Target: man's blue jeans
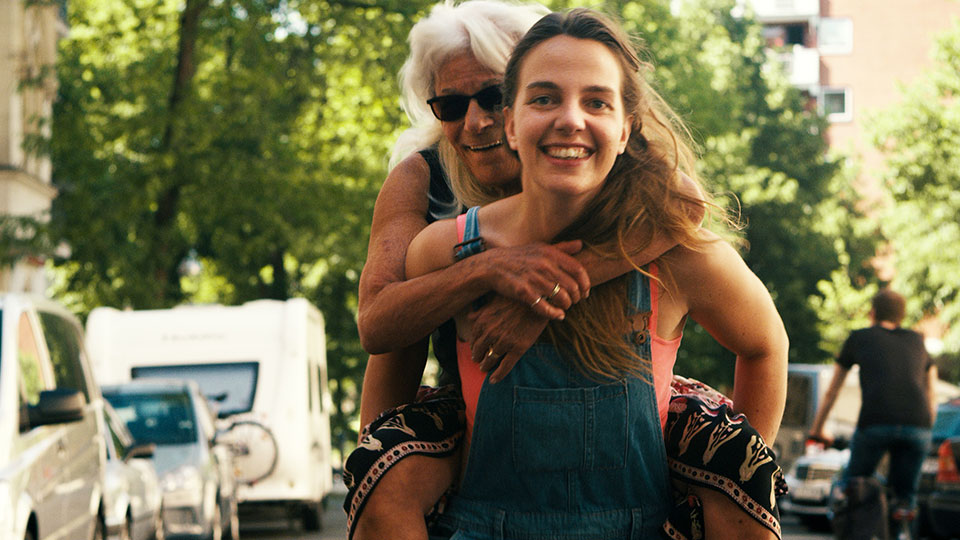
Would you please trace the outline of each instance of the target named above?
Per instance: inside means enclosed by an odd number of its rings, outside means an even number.
[[[873,425],[856,429],[851,444],[851,457],[844,475],[844,483],[851,477],[872,476],[885,452],[890,451],[890,464],[887,485],[891,488],[896,498],[896,504],[914,508],[922,464],[929,451],[931,443],[931,429],[905,425]]]

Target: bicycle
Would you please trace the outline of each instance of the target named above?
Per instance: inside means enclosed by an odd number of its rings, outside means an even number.
[[[891,533],[896,533],[895,540],[913,540],[919,537],[915,534],[916,530],[915,522],[918,514],[916,508],[897,507],[890,513]]]
[[[843,476],[843,469],[834,479],[830,492],[828,506],[828,518],[838,540],[915,540],[920,538],[917,529],[917,519],[918,513],[916,507],[899,504],[882,475],[877,474],[871,477],[854,477],[849,479],[845,487],[841,487],[840,481]],[[817,445],[821,448],[828,447],[836,447],[835,442],[811,437],[806,442],[810,445]]]

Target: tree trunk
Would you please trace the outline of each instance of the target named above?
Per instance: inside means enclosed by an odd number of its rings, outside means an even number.
[[[171,245],[176,232],[172,230],[177,212],[182,189],[187,180],[178,158],[178,128],[182,105],[188,95],[196,69],[195,51],[198,38],[202,11],[209,6],[209,0],[187,0],[180,18],[180,31],[177,64],[170,95],[167,117],[160,151],[161,155],[172,155],[173,163],[165,183],[165,188],[158,197],[154,219],[157,262],[155,270],[157,281],[161,286],[158,290],[161,303],[179,299],[180,293],[179,275],[176,269],[180,262],[167,259],[183,250]]]

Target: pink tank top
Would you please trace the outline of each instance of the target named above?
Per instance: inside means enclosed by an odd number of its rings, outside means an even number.
[[[655,283],[650,284],[651,303],[650,333],[652,337],[651,348],[654,388],[657,398],[661,427],[665,427],[670,398],[673,369],[682,336],[668,340],[657,336],[658,310],[660,287]],[[466,404],[467,432],[471,434],[481,388],[487,374],[481,371],[478,364],[473,362],[469,344],[457,338],[458,365],[463,396]],[[464,232],[465,214],[457,217],[458,237],[462,242]],[[650,263],[649,272],[655,277],[659,274],[656,263]]]

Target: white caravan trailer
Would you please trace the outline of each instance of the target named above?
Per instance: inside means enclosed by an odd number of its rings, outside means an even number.
[[[256,300],[239,306],[191,305],[159,310],[124,311],[103,307],[92,310],[87,321],[87,339],[97,378],[101,384],[122,383],[138,377],[185,378],[195,380],[217,409],[225,430],[217,439],[233,447],[239,483],[238,497],[242,505],[284,504],[299,513],[306,530],[320,529],[324,498],[333,489],[329,414],[333,405],[328,391],[324,325],[321,313],[305,299],[283,300]]]

